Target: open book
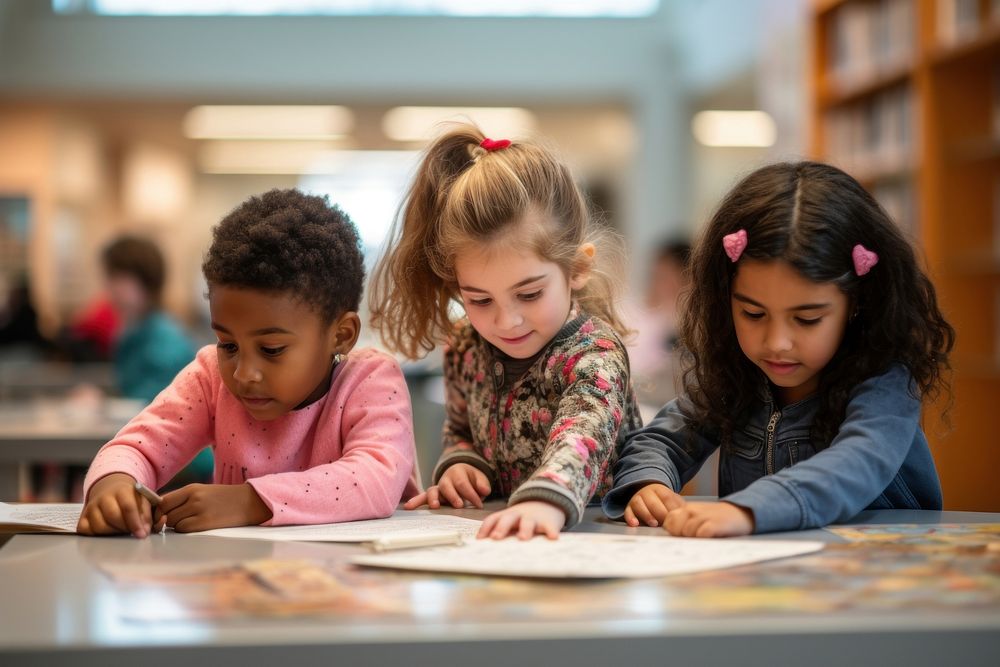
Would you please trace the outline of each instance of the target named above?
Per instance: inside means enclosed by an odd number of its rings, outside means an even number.
[[[75,533],[78,520],[82,510],[83,504],[9,504],[0,502],[0,533]]]

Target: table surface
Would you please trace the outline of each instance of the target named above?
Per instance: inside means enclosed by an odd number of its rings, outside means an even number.
[[[16,535],[0,549],[0,661],[4,664],[111,664],[176,665],[179,660],[211,660],[212,664],[293,664],[332,659],[344,664],[433,664],[462,660],[479,665],[542,664],[606,664],[610,661],[688,662],[719,665],[828,664],[996,664],[1000,649],[1000,552],[966,551],[962,561],[930,548],[916,560],[891,547],[849,544],[829,531],[801,531],[752,539],[820,539],[831,545],[820,554],[695,575],[659,579],[574,582],[396,572],[347,566],[346,557],[366,551],[360,545],[243,540],[169,533],[144,540],[50,535]],[[210,565],[261,559],[269,561],[303,560],[322,568],[347,592],[343,603],[313,614],[251,592],[247,581],[220,587],[204,581],[182,585],[159,576],[127,582],[112,580],[100,568],[139,574],[176,563]],[[1000,523],[1000,514],[896,510],[864,512],[852,523],[899,524]],[[632,529],[605,519],[592,507],[577,530],[657,535],[658,529]],[[445,511],[477,519],[486,513],[471,509]],[[927,586],[912,586],[914,575]]]
[[[143,408],[144,402],[128,399],[106,398],[96,402],[76,402],[65,399],[39,399],[0,401],[0,444],[36,443],[40,441],[79,440],[89,440],[100,441],[102,445]]]

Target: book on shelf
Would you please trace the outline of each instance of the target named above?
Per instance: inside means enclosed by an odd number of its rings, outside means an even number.
[[[1000,63],[994,66],[992,74],[992,89],[991,104],[992,108],[991,112],[992,120],[992,134],[995,139],[1000,139]]]
[[[838,8],[832,15],[829,27],[829,69],[833,83],[842,88],[849,88],[877,77],[881,74],[905,68],[913,61],[916,35],[912,0],[881,0],[880,2],[846,4]]]
[[[996,368],[1000,368],[1000,286],[994,287],[994,313],[993,324],[994,328],[993,333],[994,340],[993,347],[993,357]]]
[[[871,190],[873,196],[887,212],[890,217],[904,232],[911,239],[916,240],[919,236],[919,221],[916,194],[911,179],[880,183],[874,186]]]
[[[937,11],[936,32],[936,39],[939,44],[947,46],[956,44],[973,38],[979,33],[980,27],[979,0],[937,0],[936,7]]]
[[[1000,262],[1000,177],[994,178],[993,189],[992,214],[993,231],[992,236],[993,255],[997,262]]]
[[[887,90],[860,101],[828,111],[824,119],[825,144],[827,156],[862,180],[903,173],[910,167],[916,151],[913,95],[909,85],[904,85]]]

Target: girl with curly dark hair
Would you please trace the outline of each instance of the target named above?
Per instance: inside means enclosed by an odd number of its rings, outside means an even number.
[[[946,376],[955,333],[939,309],[933,285],[921,269],[910,244],[874,198],[853,178],[833,166],[811,162],[767,165],[745,178],[726,196],[696,246],[691,267],[692,284],[682,317],[681,340],[688,361],[682,397],[665,406],[652,423],[629,436],[615,472],[614,490],[604,498],[605,512],[632,525],[663,525],[672,535],[721,536],[808,528],[845,520],[867,508],[939,509],[942,505],[940,485],[920,420],[922,400],[950,393]],[[720,445],[719,503],[686,502],[677,492]]]

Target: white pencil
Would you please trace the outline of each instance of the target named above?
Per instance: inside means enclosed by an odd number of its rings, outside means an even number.
[[[373,551],[380,552],[403,549],[449,545],[459,545],[463,543],[464,539],[461,533],[453,533],[425,534],[404,534],[390,535],[373,540],[370,544]]]
[[[163,502],[163,498],[147,487],[140,482],[136,482],[134,486],[136,492],[147,499],[154,508]]]

